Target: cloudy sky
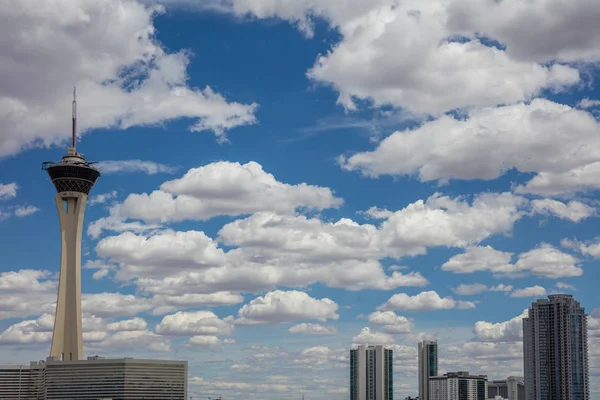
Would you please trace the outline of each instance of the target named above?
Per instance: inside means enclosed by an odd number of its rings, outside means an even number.
[[[551,293],[573,293],[589,313],[592,397],[600,400],[600,299],[596,291],[600,275],[598,225],[600,177],[600,24],[600,2],[593,0],[88,0],[0,1],[0,360],[18,364],[45,358],[49,352],[60,251],[53,185],[40,167],[43,161],[61,159],[70,137],[71,88],[77,85],[79,105],[79,151],[100,164],[103,173],[91,194],[84,226],[82,272],[85,353],[102,355],[187,359],[190,363],[190,394],[198,398],[220,395],[227,399],[347,399],[348,351],[354,343],[383,343],[395,351],[395,396],[417,395],[416,346],[422,338],[438,338],[441,371],[464,370],[498,379],[522,373],[521,317],[532,301]]]

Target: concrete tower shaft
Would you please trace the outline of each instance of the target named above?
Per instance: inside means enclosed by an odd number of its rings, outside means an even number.
[[[88,195],[101,173],[85,160],[84,156],[76,151],[75,145],[76,127],[76,103],[74,97],[73,104],[73,132],[72,145],[59,163],[45,162],[42,167],[48,174],[56,189],[55,201],[59,218],[61,237],[61,259],[58,291],[53,334],[50,356],[63,360],[83,360],[81,293],[81,245],[84,215]]]

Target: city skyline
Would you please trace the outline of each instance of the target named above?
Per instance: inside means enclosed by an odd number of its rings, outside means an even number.
[[[394,358],[394,398],[418,395],[418,342],[439,341],[439,373],[463,371],[497,380],[523,375],[523,320],[531,303],[555,293],[572,294],[587,310],[591,399],[600,400],[600,303],[593,284],[600,279],[597,190],[600,186],[600,92],[597,87],[600,34],[596,21],[600,6],[586,0],[480,2],[471,0],[350,0],[346,2],[273,0],[58,0],[52,3],[23,0],[0,9],[0,169],[0,358],[7,364],[45,359],[52,344],[61,255],[60,228],[52,182],[39,167],[43,160],[60,160],[71,143],[70,106],[75,85],[79,109],[76,147],[101,173],[87,201],[81,247],[81,334],[84,355],[189,360],[189,396],[229,400],[294,398],[348,400],[350,347],[367,343],[391,346]]]

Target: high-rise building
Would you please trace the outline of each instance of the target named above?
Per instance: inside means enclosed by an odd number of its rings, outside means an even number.
[[[529,310],[528,317],[523,319],[523,345],[526,400],[590,400],[589,383],[587,327],[587,316],[584,309],[571,295],[556,294],[534,302]]]
[[[493,399],[498,396],[508,400],[525,400],[525,394],[524,377],[517,377],[511,376],[504,380],[500,380],[488,381],[488,398]]]
[[[50,355],[61,360],[83,360],[81,294],[81,244],[84,214],[88,195],[100,175],[99,171],[86,161],[82,154],[76,152],[76,102],[74,90],[72,108],[72,146],[68,148],[67,153],[59,163],[49,162],[43,163],[43,167],[47,172],[56,189],[55,201],[58,213],[61,233],[61,257],[55,319]]]
[[[362,345],[357,348],[350,350],[350,400],[393,400],[393,351],[380,345],[372,346],[366,346]]]
[[[430,400],[428,396],[429,381],[429,377],[438,375],[438,348],[437,341],[423,341],[418,344],[418,364],[419,394],[419,400]]]
[[[442,376],[429,376],[428,395],[429,400],[488,400],[487,375],[469,375],[470,372],[460,371],[447,373]]]

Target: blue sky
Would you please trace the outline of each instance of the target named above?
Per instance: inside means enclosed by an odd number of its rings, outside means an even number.
[[[40,167],[44,160],[59,160],[69,143],[71,87],[77,85],[80,129],[77,149],[101,166],[102,176],[90,194],[83,237],[84,346],[86,354],[189,359],[191,395],[222,395],[225,399],[265,398],[347,398],[347,351],[356,343],[381,343],[395,347],[395,396],[417,395],[416,346],[422,338],[438,338],[442,370],[467,370],[496,379],[522,373],[520,317],[531,302],[553,292],[572,293],[589,312],[591,377],[600,375],[600,303],[593,290],[599,278],[600,243],[597,236],[600,147],[600,92],[597,88],[600,30],[594,22],[600,7],[585,1],[486,2],[473,0],[406,1],[242,0],[220,1],[59,0],[53,10],[29,0],[10,8],[0,6],[0,33],[18,32],[14,39],[1,41],[0,82],[0,300],[0,353],[6,362],[26,362],[45,357],[49,350],[60,251],[53,185]],[[592,381],[593,398],[600,396],[600,387]]]

